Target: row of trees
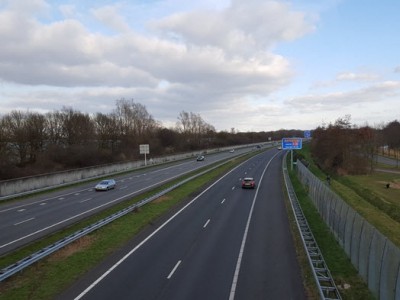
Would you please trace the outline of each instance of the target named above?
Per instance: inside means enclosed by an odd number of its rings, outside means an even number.
[[[175,128],[166,128],[156,121],[143,105],[132,100],[121,99],[116,101],[116,108],[109,114],[97,113],[93,115],[86,114],[67,107],[60,110],[43,114],[35,112],[28,112],[14,111],[0,117],[0,180],[33,175],[69,169],[116,162],[139,159],[139,144],[150,144],[151,156],[159,156],[193,150],[267,141],[270,138],[278,140],[286,136],[298,136],[302,131],[254,132],[239,133],[232,128],[231,132],[217,132],[213,126],[204,121],[199,114],[182,111],[178,116]]]
[[[314,159],[324,171],[340,175],[347,174],[365,174],[369,172],[373,169],[373,161],[378,149],[384,147],[388,147],[392,149],[400,149],[400,123],[396,120],[385,125],[383,124],[375,128],[368,126],[360,126],[352,125],[350,121],[350,115],[346,115],[345,117],[337,119],[333,124],[319,127],[313,131],[313,137],[311,145],[311,152]]]

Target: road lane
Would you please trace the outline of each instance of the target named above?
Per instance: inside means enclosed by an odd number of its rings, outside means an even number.
[[[282,159],[277,159],[272,161],[268,171],[260,184],[257,201],[256,201],[243,258],[242,265],[239,276],[235,299],[237,300],[258,299],[294,299],[299,300],[306,299],[302,283],[300,268],[297,261],[296,254],[292,239],[282,191],[283,180],[282,175]]]

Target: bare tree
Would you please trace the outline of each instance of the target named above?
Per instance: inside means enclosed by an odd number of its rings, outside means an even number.
[[[178,117],[178,122],[176,123],[176,127],[177,131],[181,133],[187,144],[191,148],[198,148],[205,144],[209,143],[207,136],[210,133],[215,132],[215,128],[211,125],[205,122],[200,115],[201,114],[196,114],[192,112],[181,111]]]
[[[11,149],[11,154],[15,157],[10,159],[17,161],[17,165],[23,165],[27,163],[28,147],[28,136],[27,131],[26,114],[19,111],[13,111],[9,114],[4,116],[2,124],[5,135],[8,139],[8,143]]]
[[[393,149],[394,157],[396,158],[397,162],[397,166],[399,165],[399,161],[400,157],[399,153],[400,151],[400,123],[396,120],[391,122],[383,129],[383,133],[388,146],[389,146],[389,156],[390,154],[391,149]]]
[[[156,130],[158,129],[159,125],[147,111],[146,107],[142,104],[136,103],[132,100],[121,99],[116,101],[116,108],[114,112],[120,133],[123,150],[126,153],[132,155],[138,155],[138,153],[132,151],[132,149],[137,149],[140,143],[147,142],[152,139],[152,137],[156,135]]]
[[[30,162],[35,162],[38,154],[43,152],[45,143],[47,139],[46,130],[46,120],[44,116],[38,113],[29,113],[26,120],[26,124],[28,143],[28,154],[29,158],[28,158]]]
[[[98,140],[98,142],[100,149],[109,149],[113,153],[115,152],[116,146],[119,142],[120,136],[116,116],[112,114],[106,115],[101,113],[97,113],[94,119],[94,123],[96,135]]]
[[[64,107],[61,112],[62,126],[62,134],[65,141],[67,145],[87,145],[89,141],[93,141],[95,137],[94,134],[94,126],[89,115],[76,111],[71,108]]]
[[[46,133],[48,141],[47,141],[49,145],[62,145],[66,144],[64,140],[63,127],[63,116],[61,112],[57,111],[53,112],[50,112],[45,115],[46,125]]]

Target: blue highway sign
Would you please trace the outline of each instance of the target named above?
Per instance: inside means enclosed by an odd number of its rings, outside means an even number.
[[[298,149],[302,149],[302,139],[300,138],[283,138],[282,141],[282,149],[287,150]]]

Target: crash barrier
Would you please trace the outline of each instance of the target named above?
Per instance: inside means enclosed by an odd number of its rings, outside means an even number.
[[[284,181],[292,209],[301,238],[302,238],[303,246],[307,254],[308,260],[314,276],[314,278],[318,288],[320,299],[338,300],[342,299],[338,289],[328,268],[326,263],[306,219],[296,195],[295,191],[289,177],[289,174],[287,169],[286,156],[283,160],[283,168]]]
[[[375,296],[379,299],[400,299],[400,249],[390,241],[335,193],[331,189],[328,183],[320,180],[299,161],[297,161],[297,173],[300,180],[306,189],[311,200],[314,204],[322,218],[329,227],[359,273]]]
[[[27,177],[9,180],[0,181],[0,201],[18,196],[22,196],[31,193],[34,191],[40,191],[57,187],[61,187],[67,185],[85,180],[89,180],[124,172],[130,171],[148,166],[157,165],[192,158],[202,153],[212,154],[224,151],[228,151],[232,147],[226,147],[222,148],[218,148],[167,156],[150,158],[145,162],[144,160],[119,163],[96,166],[65,171],[34,176]],[[236,146],[235,149],[246,148],[251,148],[255,146],[251,144]],[[266,144],[272,145],[272,141]]]

